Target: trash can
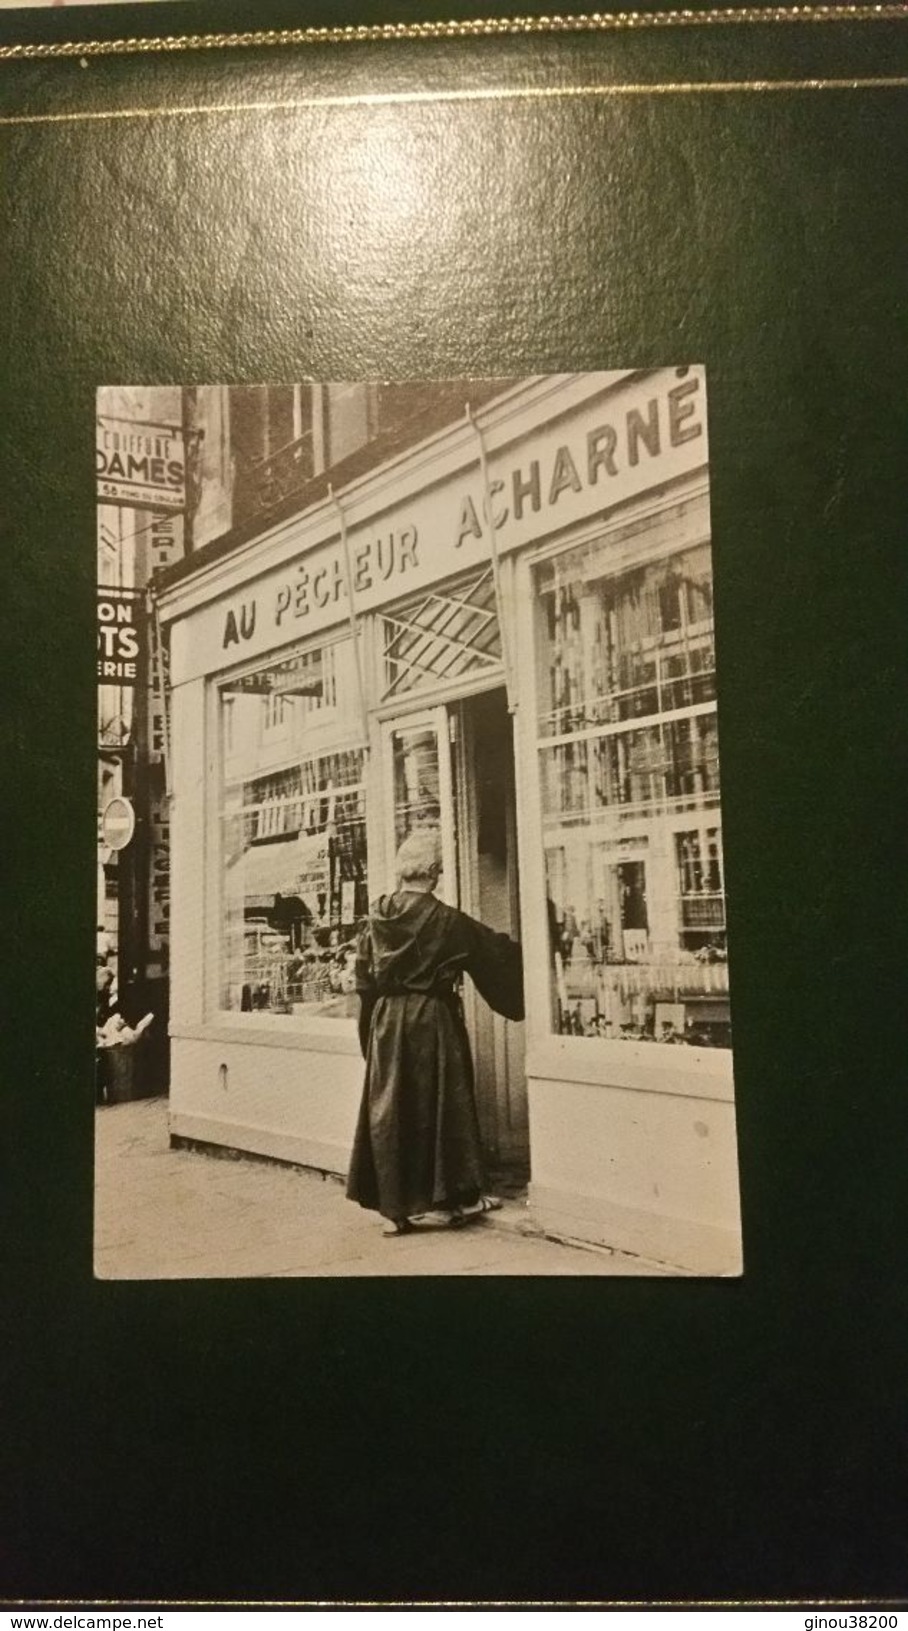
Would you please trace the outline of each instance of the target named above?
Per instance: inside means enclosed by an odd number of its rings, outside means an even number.
[[[137,1049],[135,1043],[121,1044],[110,1045],[104,1050],[106,1066],[106,1096],[108,1104],[128,1102],[137,1096]]]

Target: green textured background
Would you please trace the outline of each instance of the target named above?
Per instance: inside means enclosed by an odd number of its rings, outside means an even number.
[[[908,75],[908,21],[666,29],[506,40],[207,52],[0,65],[3,238],[0,512],[4,574],[2,717],[5,824],[3,1148],[3,1597],[286,1598],[905,1598],[906,1546],[906,1159],[904,705],[908,401],[908,87],[443,102],[21,124],[17,116],[478,88]],[[93,397],[98,383],[512,374],[687,362],[708,367],[723,784],[746,1268],[742,1282],[486,1280],[94,1284],[91,1278],[95,779]],[[387,7],[188,3],[2,15],[0,41],[385,20]],[[418,185],[406,205],[388,160],[398,150]]]

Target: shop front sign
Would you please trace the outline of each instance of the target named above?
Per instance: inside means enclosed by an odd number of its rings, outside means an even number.
[[[301,537],[298,559],[249,581],[241,590],[190,615],[191,632],[178,622],[174,632],[175,682],[257,656],[321,630],[355,612],[369,612],[491,558],[493,529],[498,554],[505,555],[545,537],[551,531],[582,523],[653,488],[679,479],[707,462],[705,389],[701,370],[685,368],[635,377],[538,426],[502,450],[488,449],[489,483],[486,495],[477,456],[460,475],[403,497],[376,522],[361,519],[357,500],[349,499],[347,554],[327,509],[309,520],[310,538]]]
[[[550,511],[562,512],[572,497],[594,492],[600,508],[614,501],[608,490],[611,484],[633,485],[634,471],[645,471],[650,462],[704,437],[703,402],[699,378],[694,374],[666,389],[652,390],[638,401],[616,405],[619,409],[553,446],[545,446],[541,455],[513,462],[489,484],[489,505],[466,492],[462,500],[454,544],[460,549],[469,538],[482,538],[490,520],[496,531]]]

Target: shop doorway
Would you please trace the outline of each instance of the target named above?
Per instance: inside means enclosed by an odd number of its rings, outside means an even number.
[[[471,696],[450,706],[459,904],[462,909],[497,931],[520,939],[516,802],[513,727],[503,687]],[[487,1162],[496,1181],[502,1188],[520,1188],[529,1179],[529,1148],[524,1025],[507,1021],[492,1012],[469,985],[463,997],[475,1064],[478,1112]]]
[[[438,885],[438,895],[498,931],[520,939],[516,805],[513,729],[503,686],[411,714],[384,727],[387,791],[394,817],[387,829],[387,874],[392,888],[394,854],[407,833],[422,824],[440,827],[444,869]],[[494,1015],[467,980],[464,989],[464,1008],[475,1066],[478,1110],[486,1160],[492,1180],[509,1194],[520,1190],[529,1178],[529,1140],[523,1026]]]

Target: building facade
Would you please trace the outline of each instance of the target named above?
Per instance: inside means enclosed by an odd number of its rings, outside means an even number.
[[[154,577],[183,558],[185,515],[181,499],[158,509],[143,450],[150,426],[163,438],[183,438],[184,394],[179,387],[106,387],[97,398],[98,782],[97,921],[109,948],[117,1006],[134,1023],[148,1011],[156,1021],[143,1053],[147,1089],[164,1093],[168,1083],[169,848],[164,652],[148,614],[147,592]],[[126,804],[132,813],[132,831],[122,848],[110,845],[105,812]]]
[[[232,428],[257,448],[241,476],[230,428],[230,392],[212,410],[234,463],[232,530],[161,576],[156,611],[170,651],[171,837],[171,1133],[342,1173],[348,1160],[362,1079],[352,977],[353,947],[370,899],[391,885],[396,846],[419,823],[440,827],[445,861],[440,894],[523,943],[528,1019],[508,1024],[465,991],[484,1143],[493,1172],[526,1190],[532,1219],[551,1234],[627,1250],[696,1273],[735,1274],[741,1267],[717,734],[705,376],[695,367],[525,379],[488,386],[395,387],[398,433],[382,442],[372,387],[286,388],[287,440],[269,443],[247,390]],[[267,520],[248,495],[251,482],[285,481],[282,518]],[[324,407],[342,391],[363,423],[345,446]]]

